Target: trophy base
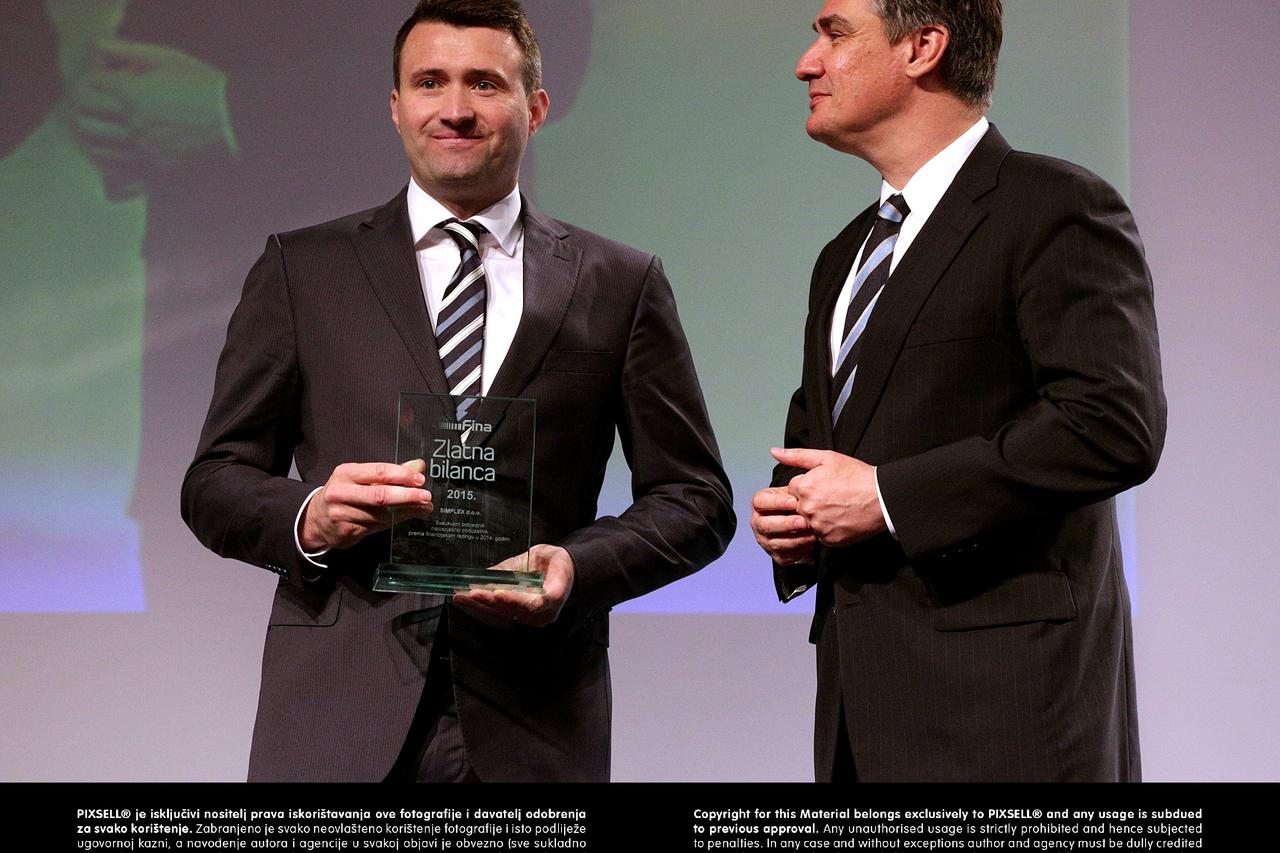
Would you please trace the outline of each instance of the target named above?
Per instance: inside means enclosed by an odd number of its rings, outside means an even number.
[[[516,589],[540,594],[543,586],[543,577],[542,573],[484,568],[447,567],[383,563],[378,566],[372,589],[382,592],[430,594],[448,594],[477,587],[493,589]]]

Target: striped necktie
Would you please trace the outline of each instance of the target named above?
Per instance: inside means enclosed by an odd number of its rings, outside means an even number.
[[[479,397],[482,389],[482,370],[486,297],[486,281],[480,254],[479,240],[487,230],[478,223],[448,219],[435,226],[444,230],[457,243],[460,253],[460,263],[444,293],[438,314],[435,332],[437,346],[451,396]],[[476,400],[466,399],[458,403],[456,415],[462,421]]]
[[[869,317],[887,281],[894,251],[902,223],[910,211],[902,195],[896,194],[885,201],[877,212],[877,217],[865,246],[863,260],[852,285],[852,294],[845,319],[843,341],[835,362],[832,387],[834,396],[832,423],[836,424],[848,401],[855,381],[861,340]]]

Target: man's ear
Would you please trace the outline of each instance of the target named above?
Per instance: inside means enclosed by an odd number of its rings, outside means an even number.
[[[906,72],[909,77],[918,80],[936,71],[940,64],[950,41],[950,33],[946,26],[939,24],[931,24],[917,30],[905,37],[904,41],[909,42],[910,54],[907,59]]]
[[[537,89],[529,95],[529,110],[530,116],[529,133],[531,137],[546,121],[549,109],[549,97],[545,89]]]

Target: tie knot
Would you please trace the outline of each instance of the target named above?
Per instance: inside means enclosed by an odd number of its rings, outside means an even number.
[[[462,251],[470,249],[479,253],[480,249],[479,242],[482,234],[487,233],[487,229],[480,223],[471,221],[461,221],[455,218],[451,218],[440,222],[436,227],[445,231],[455,242]]]
[[[882,204],[877,213],[878,217],[899,225],[911,211],[902,194],[896,194],[891,196]]]

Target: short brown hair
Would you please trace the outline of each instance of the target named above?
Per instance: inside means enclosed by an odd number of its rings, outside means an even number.
[[[949,30],[950,40],[940,67],[943,81],[950,91],[967,103],[984,108],[989,106],[995,79],[999,52],[1002,40],[1002,0],[872,0],[872,9],[882,19],[889,42],[895,43],[914,31],[930,25],[941,24]]]
[[[457,27],[485,27],[505,31],[515,39],[522,52],[521,76],[527,94],[541,88],[542,79],[540,50],[532,29],[519,2],[515,0],[420,0],[413,12],[398,31],[393,48],[393,77],[395,86],[398,90],[402,49],[410,32],[418,23],[437,22]]]

